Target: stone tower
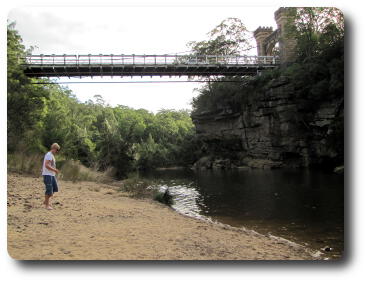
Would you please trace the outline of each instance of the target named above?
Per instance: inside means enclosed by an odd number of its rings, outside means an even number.
[[[282,63],[292,62],[295,58],[296,52],[295,54],[296,40],[291,36],[290,36],[287,30],[287,26],[291,17],[290,13],[292,8],[281,7],[274,13],[275,19],[277,26],[279,37],[279,43],[280,59]]]
[[[254,32],[254,36],[256,40],[257,46],[257,52],[258,56],[266,56],[266,45],[265,41],[273,32],[273,28],[271,27],[263,27],[259,26]]]
[[[280,7],[274,14],[275,19],[277,26],[277,30],[273,31],[272,27],[258,27],[254,32],[254,36],[256,40],[257,46],[257,52],[258,56],[272,56],[272,49],[278,41],[279,45],[280,60],[282,64],[291,62],[295,59],[295,55],[296,40],[288,33],[287,28],[289,22],[291,18],[291,13],[294,8],[290,8]]]

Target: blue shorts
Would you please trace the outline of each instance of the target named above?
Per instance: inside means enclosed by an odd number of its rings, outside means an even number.
[[[47,175],[43,175],[44,183],[46,188],[45,193],[47,195],[51,195],[56,192],[58,192],[58,186],[57,181],[55,176]]]

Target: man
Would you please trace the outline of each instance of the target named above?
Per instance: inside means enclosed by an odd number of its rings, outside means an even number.
[[[44,204],[46,209],[51,210],[53,209],[51,205],[50,204],[50,199],[56,191],[57,193],[58,191],[58,186],[56,178],[56,174],[60,172],[56,168],[56,161],[54,155],[58,153],[60,151],[60,147],[57,143],[53,143],[51,146],[50,151],[46,153],[46,154],[44,158],[42,172],[43,177],[45,186],[46,186]]]

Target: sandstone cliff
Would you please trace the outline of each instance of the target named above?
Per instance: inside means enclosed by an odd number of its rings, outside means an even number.
[[[260,168],[289,167],[308,167],[315,166],[334,167],[343,163],[343,135],[344,97],[340,95],[315,96],[308,94],[304,95],[298,86],[285,77],[281,76],[271,80],[260,87],[249,89],[244,87],[245,100],[241,102],[225,101],[218,103],[214,110],[197,112],[192,115],[198,136],[205,144],[202,149],[204,157],[194,164],[196,168],[227,168],[233,166],[246,166]]]

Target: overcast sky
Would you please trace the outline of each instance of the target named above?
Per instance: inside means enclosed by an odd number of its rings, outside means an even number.
[[[206,33],[216,26],[224,19],[230,17],[239,17],[249,30],[253,31],[259,26],[271,26],[275,27],[274,12],[278,7],[197,7],[193,8],[187,7],[22,7],[11,10],[8,19],[16,22],[16,28],[20,33],[26,47],[35,46],[34,54],[173,54],[187,51],[186,42],[206,39]],[[76,95],[80,101],[84,102],[97,94],[101,95],[108,103],[114,106],[119,104],[137,108],[144,108],[155,112],[160,109],[191,109],[190,102],[197,93],[193,90],[201,85],[197,83],[160,83],[158,84],[73,84],[67,85]],[[60,81],[107,81],[170,80],[166,78],[112,78],[104,78],[96,77],[92,79],[88,78],[76,79],[61,78]],[[183,76],[180,80],[186,80]]]

